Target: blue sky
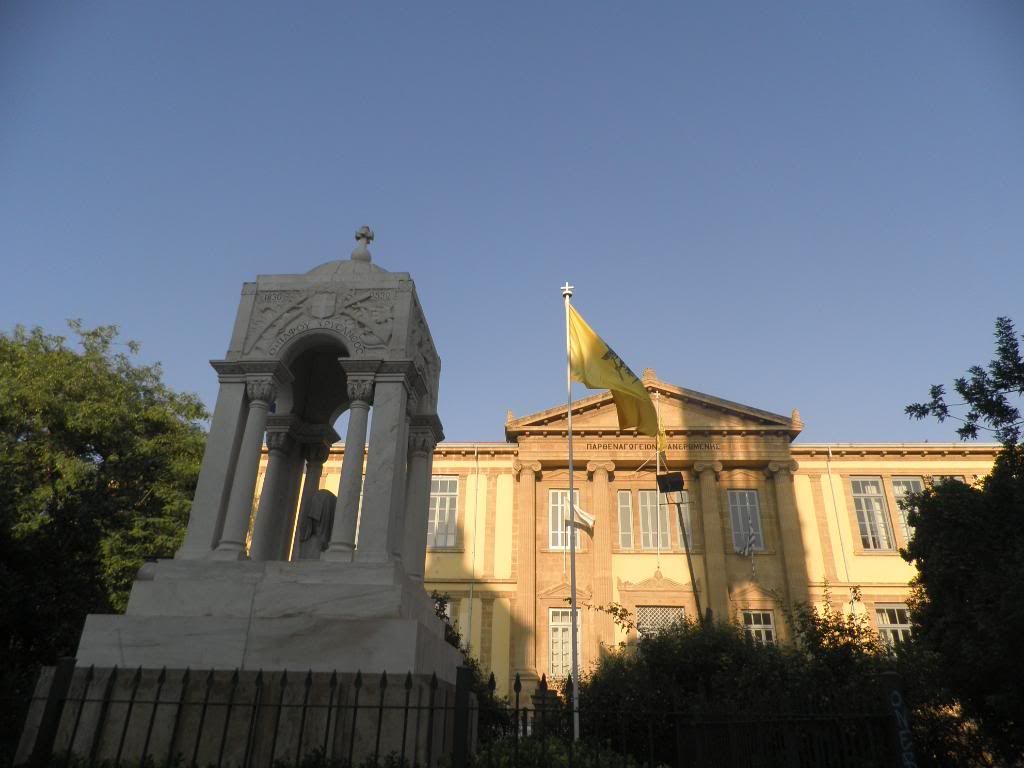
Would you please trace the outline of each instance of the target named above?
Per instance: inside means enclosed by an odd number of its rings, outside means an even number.
[[[301,272],[352,251],[352,231],[364,223],[375,228],[374,262],[413,275],[443,361],[440,412],[450,440],[501,440],[506,408],[521,416],[564,400],[564,323],[559,285],[574,282],[577,308],[637,372],[648,366],[673,383],[780,413],[799,407],[806,425],[802,441],[954,440],[953,426],[907,422],[902,407],[976,363],[991,359],[993,319],[1010,314],[1024,330],[1024,4],[1009,2],[483,3],[30,2],[0,1],[0,254],[5,276],[0,331],[21,323],[59,332],[71,316],[92,324],[115,323],[143,345],[142,359],[162,361],[168,383],[213,403],[217,381],[206,361],[226,351],[241,282],[262,274]]]

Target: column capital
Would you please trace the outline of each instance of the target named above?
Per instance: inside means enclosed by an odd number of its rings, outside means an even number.
[[[693,466],[693,471],[699,475],[702,475],[706,472],[711,472],[717,475],[723,470],[723,466],[721,462],[717,461],[711,462],[696,462]]]
[[[293,438],[287,430],[268,430],[266,434],[266,442],[269,450],[272,452],[286,453],[294,442]]]
[[[435,445],[445,439],[444,436],[442,424],[437,414],[430,413],[428,414],[418,414],[413,416],[411,420],[411,427],[415,429],[420,428],[429,429],[433,436]]]
[[[513,462],[513,471],[518,479],[523,471],[531,472],[535,478],[541,471],[541,463],[538,461],[532,461],[522,462],[518,460]]]
[[[433,429],[427,426],[413,424],[409,431],[409,451],[411,455],[423,457],[430,455],[433,451],[436,445],[436,441]]]
[[[324,464],[329,456],[330,446],[324,443],[306,443],[303,448],[303,457],[307,462]]]
[[[585,466],[588,472],[595,475],[599,472],[603,472],[606,476],[615,470],[615,466],[614,462],[608,461],[606,462],[590,462]]]
[[[253,375],[266,375],[271,376],[280,383],[290,383],[294,377],[289,368],[279,361],[241,361],[211,360],[210,364],[218,374],[218,379],[221,383],[244,382]]]
[[[278,386],[274,377],[269,375],[248,375],[246,378],[246,392],[251,402],[261,402],[268,405],[276,399]]]
[[[767,477],[782,480],[789,478],[797,471],[799,464],[794,460],[780,462],[769,462],[764,469],[764,473]]]
[[[372,374],[349,374],[346,382],[347,390],[347,394],[350,402],[350,406],[357,403],[363,404],[368,406],[372,404],[374,391],[374,378]]]

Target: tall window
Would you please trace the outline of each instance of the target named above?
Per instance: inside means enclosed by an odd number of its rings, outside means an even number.
[[[727,494],[732,531],[733,545],[735,551],[744,554],[764,550],[764,541],[760,516],[758,491],[754,490],[729,490]]]
[[[743,610],[743,624],[746,635],[754,641],[767,645],[776,643],[772,611],[754,610]]]
[[[427,529],[427,548],[450,548],[456,545],[458,492],[458,476],[432,476],[431,481],[431,492],[430,496]]]
[[[632,513],[632,495],[630,491],[626,490],[620,490],[617,495],[618,507],[619,537],[619,545],[620,549],[633,549]]]
[[[641,531],[641,548],[646,549],[655,549],[666,550],[670,549],[670,532],[668,510],[668,505],[662,501],[661,496],[656,490],[640,490],[638,495]]]
[[[636,622],[638,634],[642,637],[647,637],[657,633],[685,619],[685,608],[677,606],[639,605],[636,610]]]
[[[908,510],[904,508],[903,500],[910,494],[923,491],[923,482],[921,477],[894,477],[892,481],[893,485],[894,495],[898,503],[899,511],[899,521],[904,540],[908,542],[913,532],[907,521],[907,514]]]
[[[879,633],[882,639],[890,648],[898,644],[910,639],[911,635],[911,627],[908,608],[904,604],[876,606],[876,621]]]
[[[569,544],[567,523],[571,520],[568,502],[568,489],[551,489],[549,493],[549,549],[567,549]],[[574,489],[573,494],[574,503],[578,506],[579,502],[579,491]],[[575,531],[576,539],[575,544],[578,550],[580,545],[579,530]]]
[[[549,610],[549,677],[560,680],[570,674],[572,669],[571,658],[571,613],[569,608],[554,608]],[[581,648],[581,630],[579,620],[579,614],[577,610],[577,647]]]
[[[862,547],[866,550],[892,550],[893,546],[887,507],[880,478],[862,477],[851,479],[854,504],[857,516]]]

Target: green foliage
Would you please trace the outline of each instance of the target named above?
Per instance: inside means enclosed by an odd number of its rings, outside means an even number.
[[[1007,317],[998,317],[995,323],[996,356],[989,364],[987,370],[977,364],[968,370],[968,376],[955,379],[954,387],[968,410],[962,418],[951,413],[951,409],[958,406],[945,403],[945,389],[941,384],[930,387],[929,401],[908,405],[904,411],[913,418],[922,419],[931,416],[941,422],[952,419],[963,423],[956,431],[962,439],[977,439],[979,429],[992,433],[1005,447],[1019,443],[1024,424],[1019,407],[1015,406],[1010,398],[1020,398],[1024,393],[1024,361],[1016,335],[1013,322]]]
[[[975,365],[953,383],[964,403],[946,404],[943,386],[931,386],[929,402],[907,405],[906,412],[913,418],[953,419],[963,423],[956,431],[962,439],[976,439],[980,429],[992,433],[1004,445],[989,476],[977,488],[954,482],[940,483],[904,500],[914,535],[902,556],[917,567],[911,610],[918,668],[938,674],[943,684],[930,686],[936,713],[956,713],[967,726],[964,738],[985,743],[997,760],[1019,761],[1024,753],[1024,667],[1019,650],[1024,624],[1024,516],[1024,448],[1019,400],[1024,394],[1024,361],[1012,321],[1004,316],[996,320],[994,358],[985,368]],[[968,408],[963,417],[951,413],[957,406]]]
[[[73,652],[86,613],[124,609],[132,577],[147,556],[169,556],[180,543],[204,445],[204,435],[199,423],[207,414],[196,397],[173,393],[162,383],[160,366],[134,364],[135,343],[119,344],[113,325],[89,330],[72,321],[79,348],[72,348],[64,338],[18,327],[9,335],[0,333],[0,648],[0,690],[13,701],[1,703],[0,752],[7,753],[21,726],[22,709],[39,667]]]
[[[975,721],[981,734],[989,740],[995,753],[1007,759],[1024,754],[1024,664],[1019,649],[1024,630],[1024,524],[1024,447],[1007,445],[998,456],[991,474],[977,488],[956,482],[941,483],[911,498],[908,521],[916,530],[903,556],[917,567],[911,609],[915,642],[941,672],[947,704]]]

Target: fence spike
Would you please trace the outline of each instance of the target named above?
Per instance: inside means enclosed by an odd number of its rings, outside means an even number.
[[[283,670],[281,676],[281,684],[282,690],[287,684],[287,670]]]
[[[543,694],[547,692],[548,685],[546,679],[546,674],[542,674],[540,682],[538,685],[538,690]]]
[[[312,684],[313,679],[312,678],[312,673],[311,669],[309,669],[306,676],[305,681],[305,687],[308,689]]]
[[[407,675],[405,681],[404,686],[407,691],[411,690],[413,686],[413,681],[411,676],[411,672],[407,672]]]
[[[255,679],[255,684],[257,688],[262,688],[262,668],[260,668]]]
[[[387,676],[386,671],[383,671],[381,677],[380,685],[381,689],[386,689],[388,683],[387,680]]]
[[[166,679],[166,666],[162,667],[157,679],[158,684],[162,685]]]
[[[136,670],[132,678],[132,683],[137,684],[141,677],[142,668],[141,664]]]
[[[490,693],[493,694],[496,688],[496,682],[494,674],[492,672],[489,677],[487,686]]]
[[[436,674],[432,672],[430,684],[430,688],[435,691],[438,687],[438,680]]]
[[[354,682],[354,688],[358,690],[362,685],[362,677],[361,670],[357,670]]]
[[[337,674],[336,670],[332,670],[332,674],[329,683],[329,688],[333,690],[337,685]]]
[[[518,695],[522,690],[522,685],[519,673],[516,673],[514,682],[513,691]]]

